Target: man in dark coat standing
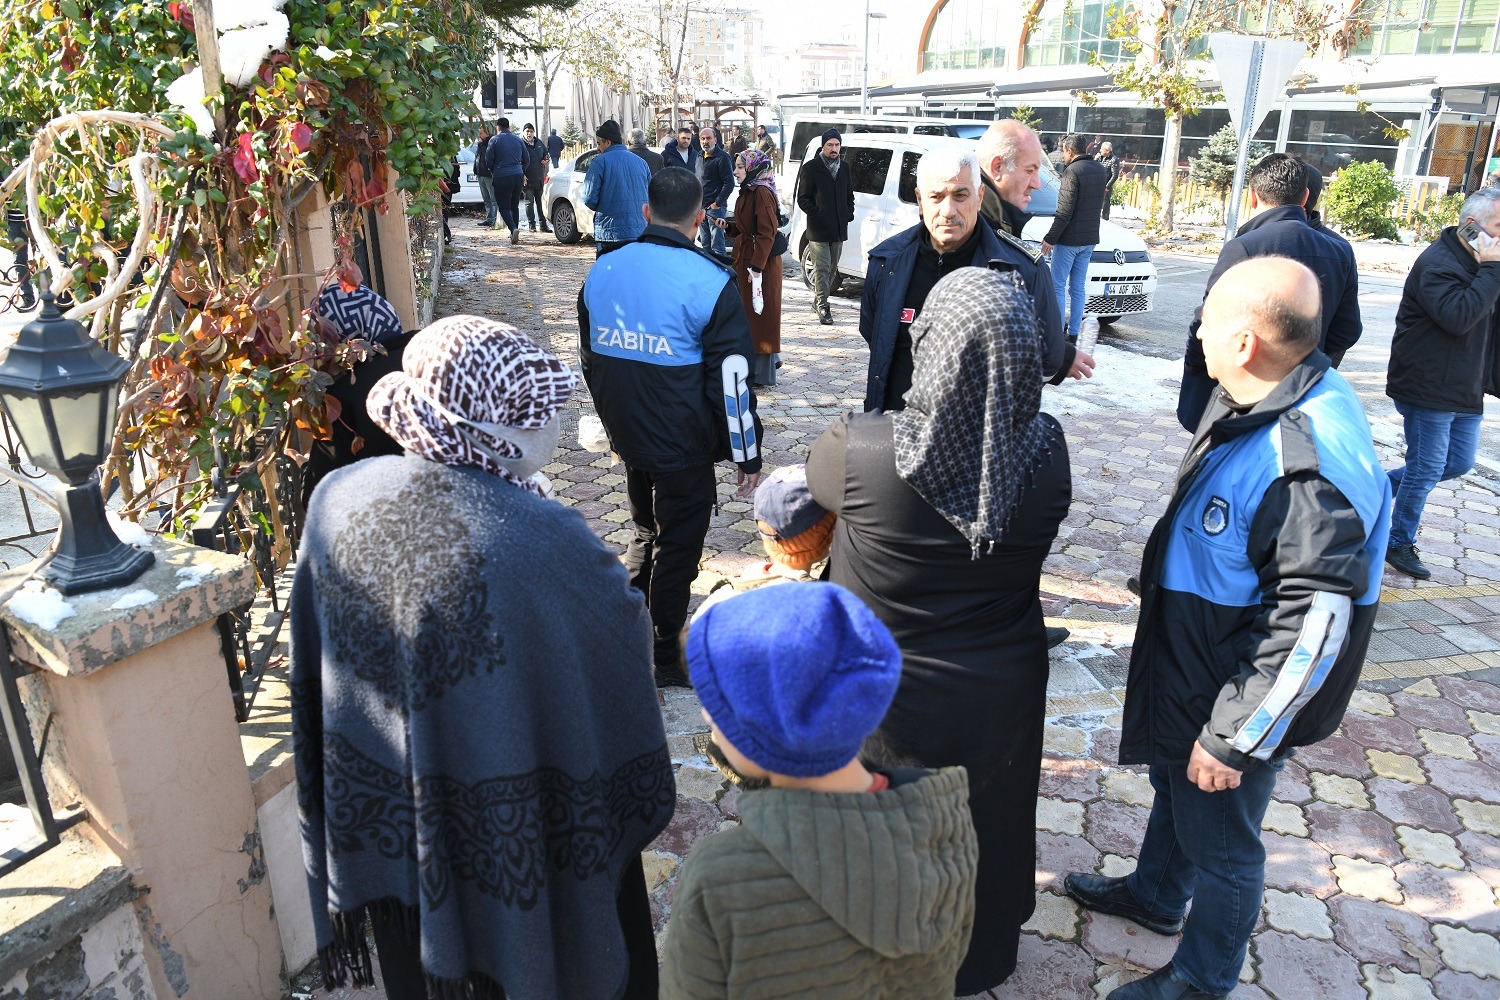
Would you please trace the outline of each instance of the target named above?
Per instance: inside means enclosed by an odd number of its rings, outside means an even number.
[[[1051,254],[1052,276],[1060,314],[1070,340],[1076,340],[1081,327],[1087,296],[1087,273],[1094,249],[1099,240],[1100,222],[1109,172],[1087,152],[1088,138],[1076,133],[1067,137],[1063,143],[1066,165],[1061,178],[1057,211],[1050,229],[1042,241],[1042,252]]]
[[[848,236],[848,226],[854,216],[854,196],[852,172],[841,160],[841,136],[837,130],[831,128],[823,133],[820,152],[804,163],[800,169],[796,187],[796,203],[806,217],[805,229],[808,246],[805,259],[811,264],[811,282],[814,298],[814,309],[822,325],[833,325],[829,298],[836,275],[843,246]]]
[[[731,137],[726,149],[731,159],[746,151],[749,147],[740,125],[733,125],[731,128]]]
[[[546,144],[552,167],[556,169],[560,160],[560,156],[565,144],[555,128],[550,130],[550,134],[547,140]]]
[[[1388,473],[1395,496],[1386,561],[1394,568],[1419,580],[1432,575],[1417,553],[1415,539],[1427,497],[1437,483],[1467,473],[1475,464],[1486,394],[1500,395],[1500,379],[1496,379],[1497,347],[1500,343],[1500,188],[1485,188],[1469,196],[1460,211],[1459,226],[1447,228],[1418,258],[1407,278],[1397,313],[1386,391],[1403,417],[1406,446],[1405,465]]]
[[[1064,891],[1090,909],[1125,917],[1160,935],[1181,935],[1171,961],[1150,975],[1113,990],[1108,1000],[1224,1000],[1237,985],[1264,895],[1266,854],[1260,831],[1279,774],[1294,748],[1323,741],[1338,728],[1359,678],[1378,608],[1391,493],[1359,397],[1317,348],[1320,338],[1318,279],[1308,268],[1286,257],[1260,256],[1229,268],[1204,302],[1200,332],[1209,371],[1221,384],[1188,449],[1170,504],[1153,530],[1143,556],[1141,609],[1129,669],[1120,744],[1121,764],[1147,764],[1155,795],[1134,872],[1121,878],[1076,871],[1065,878]]]
[[[1223,272],[1240,261],[1253,257],[1278,255],[1290,257],[1311,268],[1318,278],[1322,308],[1322,338],[1320,347],[1336,368],[1362,332],[1358,298],[1358,272],[1353,259],[1310,225],[1304,207],[1308,190],[1303,164],[1285,153],[1271,153],[1256,164],[1247,175],[1252,217],[1239,228],[1236,237],[1226,242],[1206,285],[1205,298]],[[1213,393],[1215,382],[1206,370],[1202,346],[1196,334],[1202,319],[1195,318],[1189,329],[1177,415],[1180,424],[1191,433],[1196,429]]]
[[[700,228],[699,241],[703,248],[722,256],[725,252],[725,234],[712,220],[727,218],[729,198],[735,187],[732,160],[719,144],[719,134],[716,128],[706,126],[699,131],[701,154],[693,162],[692,168],[703,186],[703,207],[706,214]]]
[[[664,165],[663,156],[647,146],[645,133],[643,129],[635,128],[629,132],[627,149],[646,162],[653,177]]]
[[[694,171],[696,141],[696,137],[689,127],[685,126],[678,130],[674,140],[663,148],[661,154],[664,166],[674,166]]]
[[[487,148],[494,191],[500,216],[510,231],[510,243],[519,244],[519,208],[525,182],[526,170],[529,160],[524,142],[510,130],[508,119],[501,117],[498,122],[498,132],[491,138]]]
[[[550,233],[544,208],[544,186],[548,171],[549,153],[546,147],[536,136],[535,127],[529,123],[523,127],[523,143],[527,149],[528,159],[524,174],[524,198],[529,229],[533,232],[537,231],[539,221],[542,233]]]

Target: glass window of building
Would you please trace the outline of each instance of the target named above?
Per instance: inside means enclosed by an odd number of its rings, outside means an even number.
[[[1500,0],[1376,0],[1371,33],[1356,45],[1354,52],[1361,55],[1378,55],[1485,54],[1497,52],[1497,27],[1500,23]]]
[[[1047,0],[1041,10],[1038,21],[1029,34],[1024,51],[1025,66],[1054,66],[1087,65],[1092,52],[1108,62],[1131,58],[1130,54],[1123,51],[1121,42],[1107,38],[1111,9],[1118,6],[1118,0]]]
[[[1288,130],[1286,151],[1312,165],[1326,176],[1353,162],[1377,161],[1394,169],[1399,141],[1387,136],[1383,131],[1391,125],[1385,118],[1371,112],[1343,111],[1295,110],[1292,115]]]
[[[1005,68],[1007,55],[1002,17],[1005,5],[987,0],[948,0],[936,14],[926,40],[922,58],[922,70]]]

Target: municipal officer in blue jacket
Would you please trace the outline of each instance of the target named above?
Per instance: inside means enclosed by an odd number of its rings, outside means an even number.
[[[510,243],[519,244],[519,211],[529,157],[525,144],[510,130],[508,118],[501,117],[498,122],[498,132],[489,140],[488,153],[493,188],[500,216],[510,231]]]
[[[625,466],[627,496],[634,532],[624,560],[633,586],[644,592],[653,624],[657,685],[688,686],[678,643],[716,497],[715,463],[726,458],[736,464],[741,497],[751,495],[759,478],[761,430],[749,381],[752,336],[732,270],[692,244],[704,216],[701,183],[686,169],[662,169],[649,181],[648,225],[640,239],[600,258],[590,271],[578,299],[581,368],[613,448]],[[620,154],[644,170],[645,163],[621,147]]]
[[[599,152],[588,165],[582,192],[584,204],[594,212],[594,237],[596,244],[596,256],[600,257],[638,238],[646,228],[645,210],[651,173],[644,160],[632,154],[624,144],[621,128],[614,120],[607,120],[596,129],[596,146]]]
[[[1320,348],[1337,368],[1345,353],[1361,338],[1362,326],[1358,298],[1358,273],[1352,252],[1310,225],[1305,206],[1309,192],[1304,166],[1299,160],[1284,153],[1273,153],[1263,158],[1250,170],[1247,180],[1253,217],[1238,229],[1236,237],[1226,242],[1208,279],[1205,296],[1228,268],[1248,258],[1277,255],[1293,258],[1313,270],[1318,279],[1322,318]],[[1202,347],[1196,335],[1199,321],[1196,317],[1189,328],[1177,415],[1182,426],[1190,432],[1196,428],[1215,387],[1204,366]]]
[[[1226,997],[1235,987],[1262,904],[1265,852],[1259,835],[1277,776],[1295,747],[1318,743],[1337,729],[1359,678],[1378,604],[1391,507],[1390,485],[1374,451],[1364,406],[1322,352],[1318,281],[1312,270],[1286,257],[1262,256],[1227,269],[1204,303],[1199,331],[1207,370],[1220,387],[1197,428],[1167,510],[1154,528],[1143,558],[1141,611],[1131,658],[1121,738],[1121,764],[1147,764],[1155,796],[1135,872],[1119,879],[1074,872],[1065,879],[1065,891],[1089,908],[1126,917],[1159,934],[1183,934],[1171,962],[1146,978],[1113,990],[1109,1000],[1204,1000]]]

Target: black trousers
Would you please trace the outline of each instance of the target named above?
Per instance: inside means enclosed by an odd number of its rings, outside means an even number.
[[[534,181],[527,181],[524,185],[523,190],[527,220],[530,228],[535,229],[539,223],[543,230],[549,228],[543,206],[544,179],[538,179]]]
[[[712,464],[671,472],[653,472],[626,467],[626,492],[635,534],[627,548],[625,562],[631,586],[643,592],[651,616],[655,643],[655,662],[658,666],[677,665],[680,661],[679,635],[686,622],[692,582],[697,577],[705,538],[716,497],[716,481]]]
[[[501,219],[510,231],[519,231],[519,208],[525,179],[521,174],[492,179],[492,185],[497,202]]]
[[[627,986],[621,1000],[657,1000],[659,975],[650,904],[640,855],[635,855],[625,866],[617,896],[617,910],[629,965]],[[371,921],[385,994],[391,1000],[428,1000],[429,995],[420,959],[420,931],[413,921],[408,927],[379,914],[372,914]]]

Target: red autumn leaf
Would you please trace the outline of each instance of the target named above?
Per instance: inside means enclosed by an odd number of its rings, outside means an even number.
[[[304,122],[298,122],[292,129],[290,133],[290,141],[299,153],[306,153],[311,147],[313,135],[311,128]]]
[[[71,36],[65,36],[60,53],[60,65],[65,72],[70,74],[77,70],[81,50]]]
[[[238,176],[246,183],[252,183],[260,178],[260,173],[254,158],[253,147],[253,137],[248,133],[241,133],[238,138],[236,151],[232,161],[233,167]]]
[[[269,64],[263,64],[258,71],[258,75],[263,85],[269,88],[273,81],[275,72],[273,67]]]
[[[363,281],[362,271],[352,259],[346,258],[337,271],[337,280],[342,291],[346,294],[351,294],[359,288]]]
[[[381,202],[377,207],[377,211],[383,212],[386,207],[383,201],[387,188],[378,177],[364,185],[362,200],[364,204],[368,205],[377,202]]]

